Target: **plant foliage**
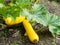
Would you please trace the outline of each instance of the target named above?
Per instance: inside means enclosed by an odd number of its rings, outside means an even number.
[[[16,16],[23,15],[21,16],[26,16],[26,19],[30,21],[34,20],[35,21],[38,23],[45,25],[43,26],[48,26],[49,30],[53,35],[57,34],[58,36],[60,33],[60,16],[58,16],[54,14],[52,14],[48,12],[46,7],[44,5],[40,4],[35,4],[37,3],[32,4],[32,0],[18,0],[14,2],[14,0],[11,0],[12,4],[12,6],[8,5],[4,5],[3,3],[0,3],[1,7],[0,5],[0,15],[2,15],[4,19],[5,18],[9,16],[13,17],[15,20]],[[1,0],[0,2],[2,2]]]

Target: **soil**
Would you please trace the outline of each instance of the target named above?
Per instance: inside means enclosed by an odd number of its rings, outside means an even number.
[[[21,22],[21,24],[19,24],[15,26],[15,25],[11,27],[11,26],[9,26],[7,27],[7,25],[4,24],[4,21],[0,21],[0,45],[60,45],[60,36],[57,37],[57,39],[54,39],[52,35],[49,31],[47,27],[45,27],[45,30],[42,31],[36,32],[38,35],[40,39],[39,39],[39,42],[38,43],[32,43],[32,42],[31,43],[29,39],[28,36],[24,36],[25,31],[24,28]],[[60,15],[60,4],[58,2],[54,2],[52,1],[50,2],[50,1],[45,1],[45,0],[42,0],[40,1],[41,4],[44,4],[47,8],[50,13],[54,13],[54,14],[57,14],[59,16]],[[32,27],[35,29],[35,31],[38,31],[39,28],[42,26],[43,27],[43,25],[40,24],[37,24]],[[3,18],[0,16],[0,18]],[[2,20],[2,19],[0,19],[0,20]],[[56,40],[54,41],[54,40]],[[55,42],[56,41],[56,42]]]
[[[7,28],[2,31],[0,31],[0,38],[1,36],[0,41],[0,45],[51,45],[55,44],[53,40],[53,38],[51,34],[48,30],[46,31],[41,32],[37,32],[38,35],[40,39],[39,38],[39,42],[34,44],[35,43],[30,42],[29,38],[26,36],[24,36],[25,30],[23,30],[24,28],[20,26],[18,26],[14,28],[10,27],[7,29]],[[18,27],[18,28],[17,29],[17,27]],[[21,28],[20,29],[20,27],[21,27]]]

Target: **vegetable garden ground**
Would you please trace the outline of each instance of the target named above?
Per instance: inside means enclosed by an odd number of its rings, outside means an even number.
[[[3,25],[4,21],[2,19],[0,22],[0,45],[60,45],[60,37],[59,35],[56,39],[54,38],[53,37],[51,33],[52,32],[49,32],[48,28],[43,26],[44,25],[38,24],[38,23],[33,26],[34,29],[38,29],[34,31],[38,32],[37,33],[40,39],[39,38],[39,42],[34,44],[35,43],[31,43],[29,39],[27,38],[29,37],[24,36],[25,30],[22,24],[22,23],[17,25],[9,26],[8,26],[4,24]],[[47,1],[44,0],[40,0],[42,1],[38,2],[46,6],[48,10],[50,13],[54,13],[58,15],[59,17],[60,15],[60,2],[56,2],[52,1],[51,2],[46,0]],[[44,30],[42,31],[38,31],[38,30],[40,27],[44,27]],[[1,16],[0,19],[2,18]]]

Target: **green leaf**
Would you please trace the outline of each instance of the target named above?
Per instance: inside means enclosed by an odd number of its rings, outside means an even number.
[[[29,10],[27,9],[23,9],[22,15],[26,16],[29,21],[32,19],[37,20],[35,21],[40,22],[40,17],[43,17],[40,15],[46,15],[46,13],[47,11],[45,6],[40,4],[35,4],[31,7],[33,8]],[[41,20],[42,20],[42,19],[41,18]]]
[[[0,8],[4,7],[4,4],[2,3],[0,3]]]
[[[49,25],[49,30],[52,34],[53,35],[60,35],[60,26],[55,26]]]
[[[41,4],[35,4],[33,5],[31,11],[32,9],[32,14],[37,15],[42,15],[40,14],[45,15],[47,11],[47,10],[45,6]]]
[[[2,4],[2,6],[0,8],[0,13],[3,18],[6,18],[6,12],[7,8]]]
[[[31,0],[17,0],[16,3],[18,4],[27,5],[25,4],[30,4],[31,2]]]
[[[36,17],[37,21],[38,22],[44,25],[45,26],[53,25],[54,26],[60,26],[60,16],[58,16],[54,14],[47,13],[46,15],[42,15],[39,17],[40,16]]]
[[[56,14],[50,14],[50,13],[46,15],[47,19],[48,26],[49,25],[60,25],[60,16],[54,15]]]
[[[8,17],[9,15],[13,17],[15,20],[17,16],[19,16],[21,10],[19,6],[15,5],[11,6],[4,6],[0,8],[0,13],[3,17],[4,18]]]
[[[23,9],[22,14],[24,16],[26,16],[29,21],[34,17],[29,13],[30,12],[26,9]]]
[[[4,0],[0,0],[0,3],[4,3]]]

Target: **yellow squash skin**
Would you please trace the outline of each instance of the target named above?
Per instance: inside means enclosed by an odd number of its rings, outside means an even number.
[[[11,17],[7,17],[5,20],[5,22],[7,25],[11,25],[15,24],[12,20],[12,18]]]
[[[11,2],[7,5],[13,6],[13,3]]]
[[[19,16],[21,17],[16,17],[16,22],[15,20],[16,24],[23,22],[24,19],[25,21],[25,17]]]
[[[31,42],[36,43],[39,41],[39,38],[35,31],[33,29],[30,23],[26,20],[24,20],[23,22],[24,28],[25,26],[26,33],[29,38]]]
[[[5,23],[8,25],[12,25],[20,23],[26,18],[24,17],[18,16],[20,17],[16,17],[16,20],[12,20],[12,18],[11,17],[7,17],[5,20]]]

